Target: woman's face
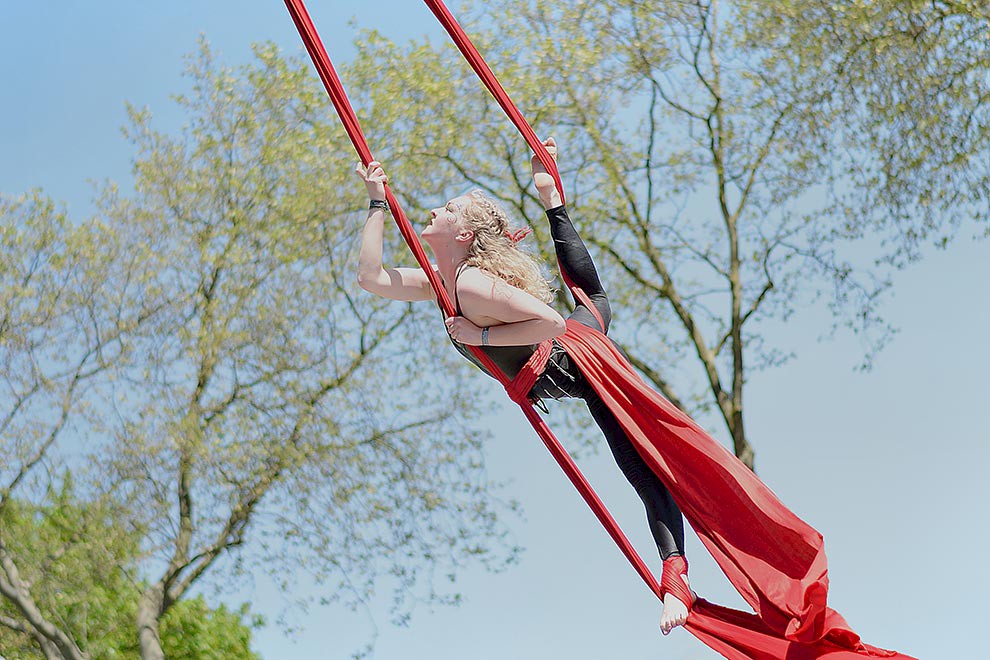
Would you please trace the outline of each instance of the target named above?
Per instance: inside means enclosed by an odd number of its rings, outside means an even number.
[[[448,201],[444,206],[436,208],[431,211],[431,217],[429,222],[420,235],[425,240],[447,237],[453,238],[464,233],[464,211],[471,201],[465,196],[461,196]]]

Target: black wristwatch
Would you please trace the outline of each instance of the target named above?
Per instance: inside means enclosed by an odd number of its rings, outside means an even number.
[[[389,206],[387,201],[383,199],[382,200],[376,199],[372,199],[369,203],[369,210],[372,210],[376,208],[380,208],[385,211],[389,211]]]

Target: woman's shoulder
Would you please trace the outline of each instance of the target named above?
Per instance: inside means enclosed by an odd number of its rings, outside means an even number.
[[[485,289],[504,286],[511,287],[505,280],[495,274],[480,267],[472,265],[466,265],[458,278],[458,288],[468,288],[480,292]]]
[[[484,302],[491,301],[502,302],[522,296],[529,297],[528,293],[522,289],[512,285],[497,275],[481,268],[472,266],[464,271],[458,282],[458,294],[461,299],[476,302]]]

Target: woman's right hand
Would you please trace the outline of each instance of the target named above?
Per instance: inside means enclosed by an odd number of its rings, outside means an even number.
[[[356,166],[355,171],[365,184],[367,189],[370,200],[386,200],[384,186],[389,180],[381,165],[378,161],[371,161],[366,168],[360,161]]]

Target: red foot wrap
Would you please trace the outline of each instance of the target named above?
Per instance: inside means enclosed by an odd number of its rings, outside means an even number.
[[[682,556],[674,555],[663,561],[663,569],[660,583],[661,589],[664,594],[670,593],[687,606],[689,610],[692,608],[692,596],[682,577],[687,576],[688,568],[687,560]]]

